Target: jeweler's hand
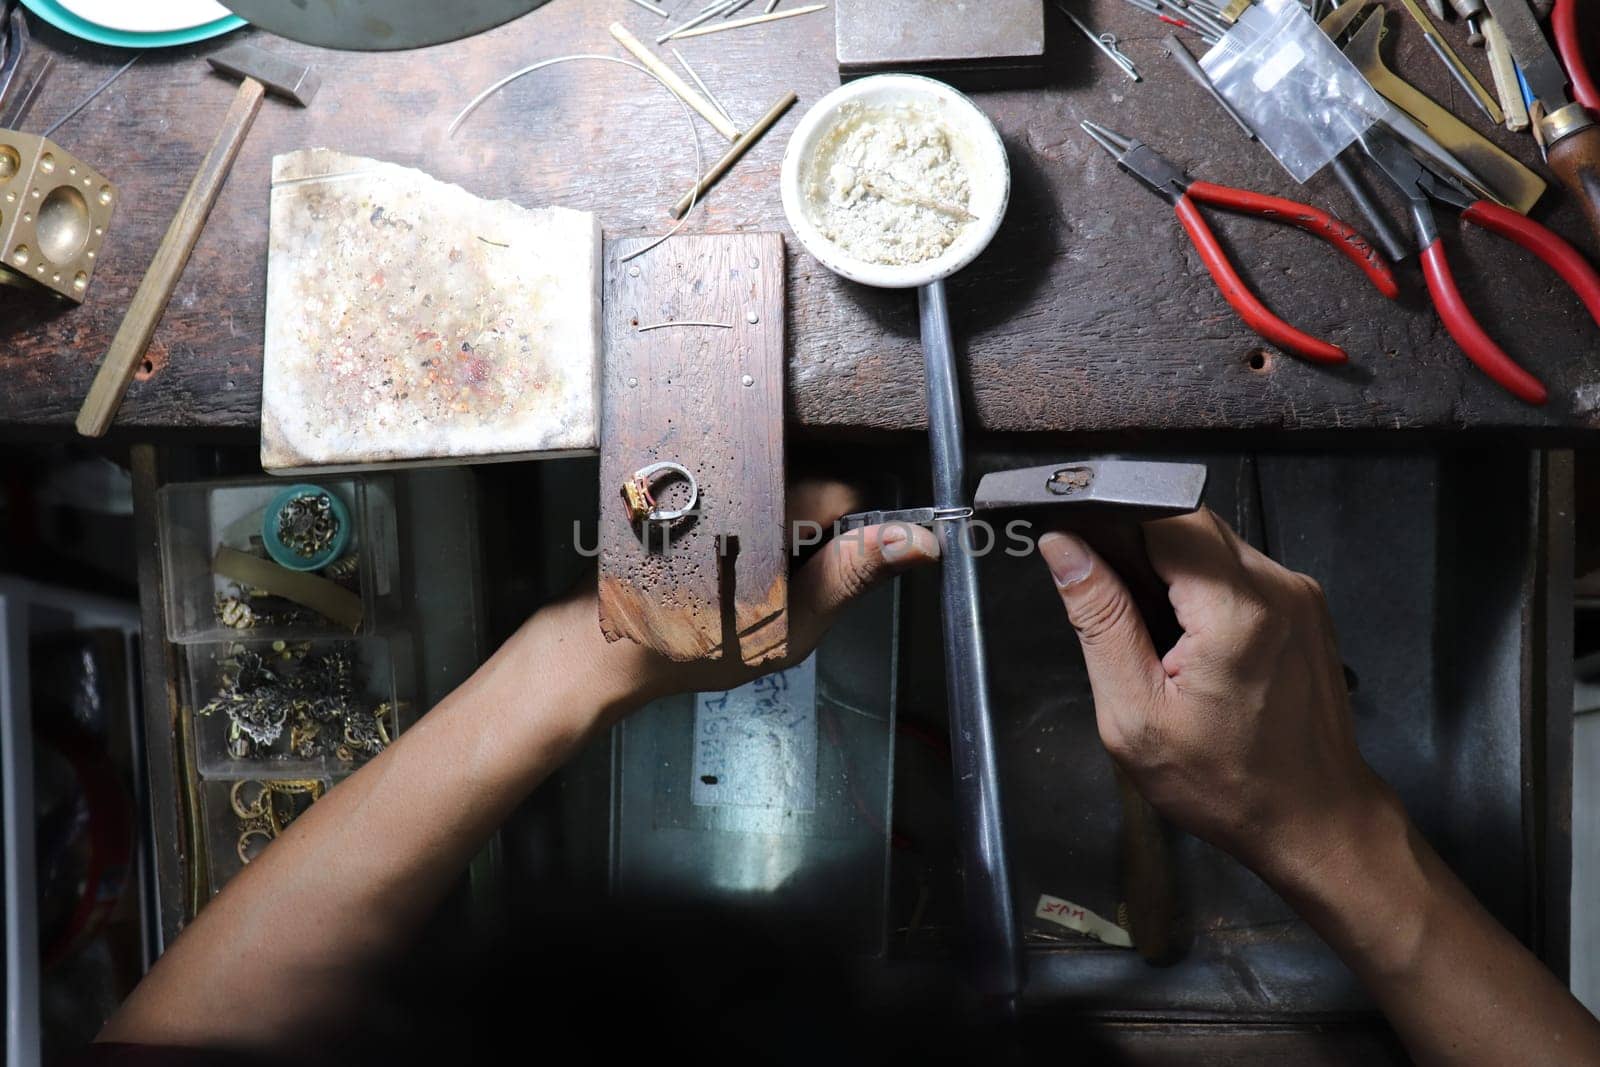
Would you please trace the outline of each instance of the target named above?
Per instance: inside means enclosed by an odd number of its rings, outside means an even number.
[[[1124,582],[1075,535],[1047,534],[1039,544],[1084,649],[1102,741],[1146,797],[1174,823],[1224,848],[1263,876],[1366,984],[1418,1063],[1600,1063],[1600,1023],[1473,898],[1411,823],[1397,797],[1366,764],[1357,749],[1344,674],[1324,596],[1314,580],[1281,567],[1247,545],[1210,511],[1145,525],[1149,561],[1165,583],[1184,636],[1160,658]]]
[[[553,639],[572,648],[576,663],[588,660],[609,705],[601,723],[611,722],[652,699],[680,692],[726,690],[798,662],[810,654],[843,609],[877,584],[909,569],[937,561],[940,551],[937,537],[926,528],[901,523],[851,532],[831,539],[790,575],[787,655],[753,668],[741,663],[737,654],[713,661],[678,663],[626,639],[608,645],[599,630],[597,592],[593,580],[585,580],[566,600],[540,611],[528,625],[550,625]],[[816,544],[819,536],[829,536],[837,520],[862,506],[854,490],[839,482],[810,480],[793,483],[788,492],[788,513],[794,537],[789,543]]]
[[[1145,526],[1149,559],[1166,585],[1184,635],[1164,658],[1158,654],[1124,583],[1083,540],[1068,534],[1047,534],[1039,544],[1080,640],[1092,685],[1100,734],[1108,750],[1157,809],[1176,823],[1258,868],[1293,856],[1308,860],[1328,839],[1331,826],[1347,825],[1386,790],[1357,751],[1343,670],[1322,592],[1314,580],[1281,567],[1245,543],[1209,510]]]

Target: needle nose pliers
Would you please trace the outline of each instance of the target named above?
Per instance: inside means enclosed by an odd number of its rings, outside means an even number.
[[[1084,122],[1081,127],[1116,160],[1118,166],[1171,203],[1224,298],[1254,332],[1286,351],[1322,364],[1344,364],[1349,357],[1342,348],[1309,335],[1276,317],[1245,285],[1199,210],[1197,202],[1287,223],[1322,238],[1362,269],[1381,293],[1390,299],[1398,298],[1399,286],[1388,263],[1359,232],[1319,210],[1305,204],[1212,183],[1191,180],[1182,169],[1142,143],[1120,135],[1094,122]]]
[[[1600,324],[1600,275],[1568,242],[1536,222],[1502,206],[1481,199],[1447,176],[1438,175],[1416,158],[1394,137],[1376,125],[1359,137],[1364,150],[1408,201],[1415,227],[1429,293],[1448,332],[1472,362],[1506,390],[1529,404],[1544,404],[1548,395],[1545,386],[1504,352],[1481,328],[1455,282],[1432,206],[1434,199],[1459,209],[1463,219],[1521,246],[1546,262],[1574,291]]]

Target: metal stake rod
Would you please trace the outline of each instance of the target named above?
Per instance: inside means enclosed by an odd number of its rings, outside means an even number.
[[[942,554],[942,614],[956,808],[955,815],[962,871],[965,925],[970,943],[975,983],[979,993],[1002,1000],[1005,1010],[1013,1010],[1022,982],[1021,956],[1007,863],[984,648],[979,615],[979,590],[976,561],[967,549],[969,519],[938,522]],[[935,508],[967,506],[961,405],[945,287],[941,279],[919,289],[921,332],[927,379],[927,401]]]

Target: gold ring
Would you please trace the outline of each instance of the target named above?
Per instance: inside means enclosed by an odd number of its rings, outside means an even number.
[[[235,783],[230,791],[230,805],[234,813],[241,819],[245,820],[259,818],[267,814],[268,785],[254,779],[245,779]],[[256,785],[260,790],[251,806],[247,809],[241,802],[241,790],[248,785]]]
[[[241,863],[247,866],[253,858],[248,851],[248,842],[253,837],[260,837],[270,844],[273,839],[273,834],[269,831],[261,829],[249,829],[239,836],[236,846],[236,851]]]
[[[622,493],[630,519],[634,522],[671,523],[695,513],[699,502],[699,487],[692,473],[683,465],[673,462],[658,462],[636,470],[623,484]],[[689,500],[683,507],[671,510],[662,509],[653,495],[653,484],[670,477],[685,480],[689,490]]]

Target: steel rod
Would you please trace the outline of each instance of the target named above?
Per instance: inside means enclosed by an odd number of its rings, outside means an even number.
[[[969,519],[938,522],[942,554],[942,610],[956,821],[964,894],[964,914],[975,985],[979,992],[998,1001],[1006,1011],[1013,1010],[1022,985],[1022,961],[1005,847],[994,736],[979,607],[978,563],[968,548]],[[935,507],[968,506],[960,393],[944,282],[937,280],[918,291],[927,385],[927,404]]]

